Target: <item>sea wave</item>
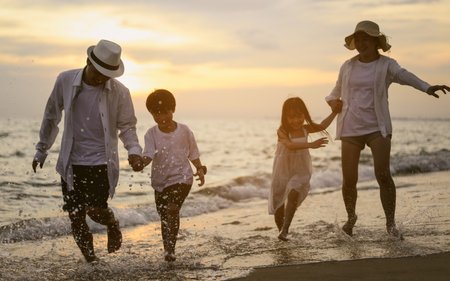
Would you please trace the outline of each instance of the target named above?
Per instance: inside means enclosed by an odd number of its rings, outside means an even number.
[[[181,211],[181,217],[190,217],[213,212],[230,207],[236,203],[258,198],[267,198],[270,188],[271,174],[259,172],[252,175],[238,177],[227,182],[192,191],[186,200]],[[37,240],[46,237],[54,237],[70,235],[70,220],[65,216],[58,217],[24,219],[0,227],[0,243],[12,243],[25,240]],[[414,155],[397,154],[391,157],[391,170],[394,175],[414,174],[450,170],[450,150],[443,149],[435,152],[423,151]],[[146,224],[160,220],[153,202],[144,205],[113,208],[114,212],[118,218],[122,227],[128,227]],[[321,193],[339,190],[342,180],[341,171],[337,169],[330,169],[322,168],[314,170],[311,180],[311,193]],[[372,164],[361,164],[359,168],[359,182],[375,180]],[[105,227],[88,219],[88,224],[93,232],[107,231]],[[50,183],[40,183],[45,186]]]
[[[434,152],[428,152],[424,150],[417,154],[398,154],[393,156],[391,160],[391,169],[395,175],[413,174],[420,173],[424,173],[450,170],[450,151],[446,149],[442,149]]]

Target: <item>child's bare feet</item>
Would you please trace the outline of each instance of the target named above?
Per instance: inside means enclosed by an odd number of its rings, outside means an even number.
[[[403,236],[400,231],[396,228],[395,223],[394,225],[386,226],[387,231],[389,235],[395,238],[398,238],[400,240],[404,240]]]
[[[288,241],[289,239],[287,236],[287,232],[285,232],[282,230],[281,230],[278,236],[278,239],[284,241]]]
[[[352,236],[353,234],[353,228],[357,220],[357,216],[356,214],[353,216],[348,218],[347,222],[346,222],[342,228],[342,229],[347,235]]]
[[[165,261],[170,262],[174,262],[176,260],[176,256],[172,253],[166,253],[165,256]]]

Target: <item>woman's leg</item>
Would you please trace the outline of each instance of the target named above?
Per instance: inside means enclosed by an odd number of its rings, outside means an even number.
[[[401,236],[395,226],[396,193],[396,188],[390,172],[390,156],[391,142],[390,138],[385,138],[381,136],[373,140],[368,144],[371,149],[374,161],[375,176],[380,187],[380,196],[386,219],[386,225],[388,233],[395,236]]]
[[[357,189],[356,187],[358,179],[358,167],[361,149],[360,147],[350,142],[342,141],[341,145],[342,147],[341,153],[342,171],[343,177],[342,192],[343,198],[348,216],[348,220],[347,221],[342,228],[344,232],[351,236],[353,233],[352,231],[357,219],[356,212],[355,212],[357,197]]]
[[[287,241],[287,235],[289,231],[289,228],[293,218],[298,206],[299,194],[296,190],[291,190],[288,196],[287,202],[286,204],[284,222],[280,233],[278,237],[281,240]]]

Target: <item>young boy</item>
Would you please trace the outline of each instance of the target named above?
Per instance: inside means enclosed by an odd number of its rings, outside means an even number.
[[[145,146],[143,154],[144,158],[144,165],[146,166],[152,162],[151,183],[155,191],[155,201],[158,213],[161,220],[161,228],[166,261],[171,262],[176,260],[175,251],[175,246],[180,223],[179,212],[182,205],[189,193],[193,182],[193,176],[197,176],[200,186],[204,185],[204,176],[206,173],[206,167],[202,165],[199,157],[199,153],[193,133],[186,125],[178,123],[173,120],[173,115],[176,103],[172,93],[163,89],[158,89],[151,93],[146,100],[146,107],[153,117],[157,125],[149,129],[145,135]],[[190,160],[197,170],[194,175],[189,160]]]

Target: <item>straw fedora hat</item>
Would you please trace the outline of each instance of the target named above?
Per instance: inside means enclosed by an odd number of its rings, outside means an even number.
[[[96,69],[102,74],[108,77],[113,78],[121,76],[124,72],[124,65],[121,59],[121,47],[117,44],[113,42],[106,40],[100,40],[97,45],[91,46],[87,49],[87,54],[89,59]]]
[[[377,37],[379,42],[379,44],[378,48],[381,48],[384,52],[388,51],[391,47],[391,46],[392,45],[388,44],[386,36],[382,33],[380,32],[379,27],[375,22],[369,21],[365,20],[367,21],[362,21],[357,24],[354,33],[346,37],[345,38],[345,45],[343,45],[349,49],[349,50],[353,50],[355,49],[354,38],[355,33],[360,32],[364,32],[369,35],[373,37]]]

